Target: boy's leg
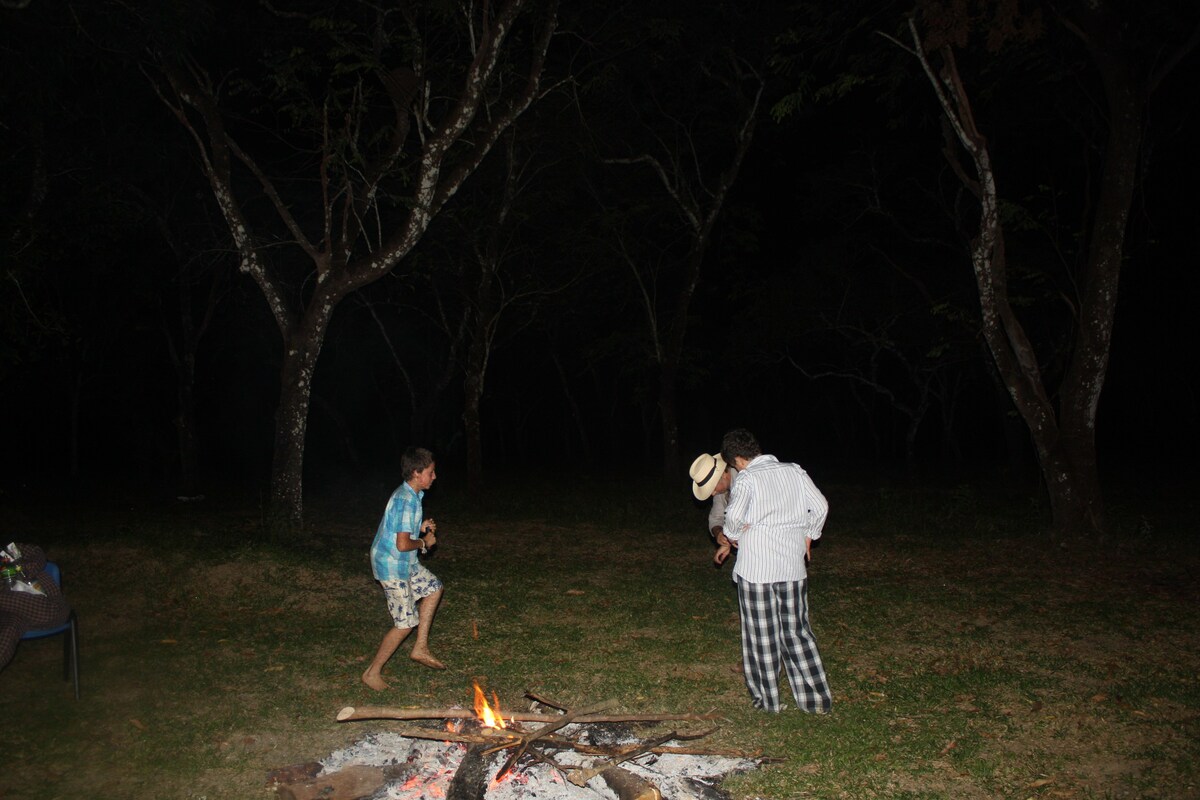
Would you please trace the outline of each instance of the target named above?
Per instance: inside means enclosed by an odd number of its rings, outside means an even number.
[[[419,616],[415,603],[416,599],[411,581],[389,580],[380,582],[386,598],[389,614],[393,621],[393,626],[384,637],[372,662],[362,676],[362,681],[373,689],[380,690],[388,688],[388,684],[381,678],[381,672],[384,666],[410,631],[419,626]]]
[[[434,669],[445,669],[445,665],[431,655],[428,645],[429,631],[441,597],[444,590],[440,588],[432,594],[418,601],[419,622],[417,630],[417,638],[410,655],[412,659],[424,665]]]
[[[400,644],[412,629],[408,628],[397,628],[393,627],[385,635],[372,662],[362,676],[363,683],[378,691],[388,688],[388,684],[381,677],[382,668],[394,653]]]

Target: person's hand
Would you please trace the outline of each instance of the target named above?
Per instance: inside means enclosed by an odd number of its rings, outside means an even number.
[[[436,523],[432,518],[430,518],[423,521],[420,532],[422,533],[429,534],[435,533],[437,528]]]
[[[811,557],[812,539],[806,537],[806,546],[805,561],[811,561]]]
[[[732,549],[727,539],[726,543],[720,546],[715,553],[713,561],[718,566],[723,564],[730,554]]]
[[[425,544],[426,548],[431,548],[436,545],[437,541],[436,535],[433,529],[430,529],[424,537]]]

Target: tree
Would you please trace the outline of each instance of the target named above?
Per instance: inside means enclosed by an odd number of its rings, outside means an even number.
[[[632,276],[644,330],[646,359],[651,368],[651,392],[657,399],[663,475],[670,480],[680,472],[678,388],[685,357],[693,301],[723,210],[752,144],[766,85],[756,65],[728,44],[727,29],[715,37],[705,16],[674,20],[653,20],[644,64],[639,62],[642,79],[620,102],[619,130],[604,128],[607,139],[596,146],[604,164],[642,169],[644,173],[610,194],[597,192],[611,227],[600,235],[611,240],[617,267]],[[752,36],[762,21],[747,24]]]
[[[195,213],[200,223],[187,230],[176,230],[172,204],[155,207],[147,197],[145,213],[153,217],[164,242],[174,257],[171,284],[174,290],[173,302],[162,304],[161,328],[175,376],[177,405],[174,423],[178,453],[179,481],[178,496],[191,498],[199,495],[199,458],[201,435],[196,402],[197,362],[202,341],[209,330],[215,313],[228,288],[231,256],[227,248],[219,247],[211,240],[216,230],[214,222],[202,212]]]
[[[322,12],[278,14],[270,23],[280,33],[276,61],[260,80],[227,85],[191,56],[176,58],[162,49],[154,55],[159,73],[151,76],[160,97],[194,141],[202,168],[237,249],[240,271],[252,278],[269,306],[283,345],[270,494],[273,517],[292,525],[303,524],[303,454],[313,374],[331,316],[344,297],[390,273],[414,249],[431,222],[483,160],[499,137],[537,98],[549,43],[556,26],[556,2],[504,0],[495,4],[467,4],[451,11],[434,4],[362,11],[364,17],[333,17]],[[234,105],[247,95],[253,102]]]
[[[912,54],[918,58],[947,121],[945,154],[956,173],[980,203],[978,232],[971,242],[971,262],[979,294],[983,336],[1007,389],[1032,438],[1050,500],[1055,532],[1065,540],[1107,533],[1096,450],[1096,415],[1107,371],[1126,231],[1137,185],[1148,103],[1155,90],[1200,40],[1200,26],[1163,53],[1156,50],[1152,68],[1143,69],[1136,28],[1129,25],[1111,1],[1065,5],[1056,20],[1082,42],[1096,70],[1106,106],[1107,136],[1075,281],[1078,290],[1071,303],[1073,331],[1072,344],[1055,398],[1045,379],[1035,345],[1010,300],[1004,221],[989,144],[978,123],[955,54],[965,46],[974,23],[984,22],[993,35],[993,49],[1009,36],[1038,30],[1037,17],[1014,17],[1015,4],[997,4],[983,20],[964,14],[964,7],[927,3],[907,23]],[[959,153],[966,153],[970,167],[960,164]]]

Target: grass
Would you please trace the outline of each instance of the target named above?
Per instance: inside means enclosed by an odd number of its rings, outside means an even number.
[[[709,745],[760,750],[783,761],[728,779],[724,788],[735,798],[1182,798],[1198,796],[1200,673],[1195,546],[1186,516],[1129,500],[1115,523],[1131,533],[1088,562],[1073,561],[1046,544],[1036,503],[974,487],[911,490],[827,486],[834,513],[813,561],[810,592],[813,620],[836,697],[832,716],[755,713],[732,666],[739,660],[737,609],[728,570],[712,567],[703,513],[685,494],[535,482],[499,491],[480,505],[455,496],[448,481],[431,492],[427,510],[439,520],[439,551],[429,564],[448,586],[431,645],[451,669],[433,673],[398,655],[384,673],[395,688],[377,695],[357,680],[389,622],[364,554],[390,487],[309,501],[309,535],[292,542],[262,540],[258,507],[216,500],[183,505],[134,499],[77,509],[8,504],[3,537],[40,542],[61,565],[83,628],[83,697],[77,704],[60,678],[60,642],[25,642],[0,677],[1,798],[265,798],[267,770],[322,757],[389,722],[335,723],[342,705],[452,706],[468,704],[473,679],[499,695],[502,707],[520,708],[527,689],[577,706],[614,698],[626,711],[716,711],[724,718]]]

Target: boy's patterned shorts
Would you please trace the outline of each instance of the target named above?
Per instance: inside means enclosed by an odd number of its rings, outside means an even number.
[[[381,581],[387,601],[388,609],[396,628],[405,629],[417,627],[419,617],[416,606],[417,601],[433,594],[443,587],[442,582],[419,561],[413,568],[408,580],[397,580]]]

